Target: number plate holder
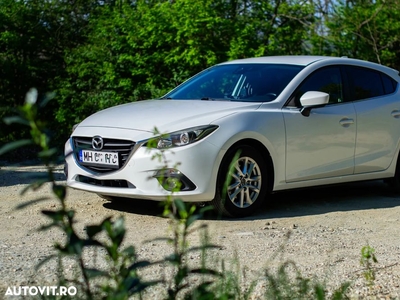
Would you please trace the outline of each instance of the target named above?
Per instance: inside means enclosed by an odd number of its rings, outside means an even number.
[[[96,151],[90,150],[80,150],[79,153],[79,162],[83,165],[92,166],[107,167],[115,169],[119,169],[119,153],[117,152]]]

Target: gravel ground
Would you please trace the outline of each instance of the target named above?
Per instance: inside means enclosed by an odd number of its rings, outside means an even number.
[[[373,181],[282,193],[271,196],[267,205],[254,216],[242,219],[219,219],[212,216],[200,221],[199,224],[207,224],[211,241],[220,247],[212,253],[214,259],[225,260],[229,269],[240,265],[243,286],[262,276],[264,270],[273,271],[285,261],[294,261],[304,277],[316,277],[325,283],[329,291],[346,281],[351,283],[350,295],[352,299],[400,299],[400,197],[392,193],[382,181]],[[53,243],[63,241],[62,233],[54,228],[43,233],[36,230],[48,222],[39,212],[43,209],[55,209],[58,205],[48,186],[21,196],[20,192],[32,181],[32,177],[43,175],[45,170],[39,165],[21,165],[14,167],[5,166],[4,161],[0,166],[0,299],[18,299],[4,294],[9,286],[29,286],[50,285],[55,283],[56,265],[52,263],[46,264],[37,271],[34,267],[53,252]],[[83,235],[83,225],[96,223],[109,216],[114,217],[125,216],[127,231],[125,245],[134,245],[140,259],[159,260],[171,252],[171,246],[163,242],[147,241],[171,234],[169,220],[161,217],[161,210],[158,203],[139,200],[131,200],[111,203],[101,199],[94,194],[68,189],[67,202],[77,213],[77,228]],[[376,270],[376,279],[371,286],[367,286],[360,263],[360,250],[367,244],[376,250],[377,263],[373,265]],[[50,197],[49,201],[38,203],[17,211],[17,205],[40,197]],[[144,275],[154,279],[168,272],[159,265]],[[145,299],[162,299],[158,290],[150,290]],[[56,168],[56,179],[63,183],[62,166]],[[189,239],[192,246],[199,243],[196,234]],[[194,253],[189,259],[196,263],[201,259]],[[66,262],[66,268],[72,272],[72,263]],[[257,289],[262,290],[263,283],[260,279]],[[256,292],[252,298],[258,298]],[[89,250],[88,257],[93,255]]]

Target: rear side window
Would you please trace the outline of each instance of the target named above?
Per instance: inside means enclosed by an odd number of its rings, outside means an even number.
[[[384,74],[382,74],[381,77],[382,77],[382,81],[384,86],[385,94],[390,94],[395,92],[397,84],[397,82],[388,76]]]
[[[385,74],[378,71],[372,70],[367,68],[347,66],[346,69],[346,73],[348,77],[349,87],[350,96],[352,100],[359,100],[382,96],[393,93],[396,87],[396,82],[391,78]]]

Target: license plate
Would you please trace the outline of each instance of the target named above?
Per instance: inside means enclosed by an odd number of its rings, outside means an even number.
[[[90,165],[105,166],[113,168],[118,168],[119,166],[119,157],[118,153],[114,152],[104,152],[88,150],[80,150],[79,153],[79,161],[83,164]]]

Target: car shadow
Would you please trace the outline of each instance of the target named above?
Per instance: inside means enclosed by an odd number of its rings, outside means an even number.
[[[267,198],[264,206],[256,213],[251,216],[242,220],[250,220],[295,217],[324,214],[332,212],[340,212],[389,208],[400,206],[400,196],[393,191],[383,180],[376,180],[374,181],[358,182],[329,186],[281,192],[271,195]]]
[[[374,181],[350,183],[331,186],[286,191],[273,194],[268,196],[266,200],[266,204],[250,217],[240,218],[230,218],[222,217],[213,212],[207,212],[203,220],[239,221],[237,220],[248,221],[317,215],[333,212],[376,209],[400,206],[400,196],[395,194],[382,180],[376,180]],[[162,203],[153,201],[137,199],[118,199],[111,202],[104,203],[103,206],[108,209],[135,214],[155,216],[161,216],[163,211]]]
[[[148,200],[138,199],[121,198],[117,198],[112,201],[105,202],[103,205],[104,208],[116,211],[124,212],[134,214],[140,215],[157,216],[162,216],[164,208],[162,202]]]
[[[0,166],[0,187],[13,186],[23,184],[30,184],[47,179],[48,175],[47,170],[41,165],[30,165],[25,167],[18,166],[5,169],[5,168]],[[61,167],[59,167],[53,171],[54,180],[58,182],[67,180]]]

